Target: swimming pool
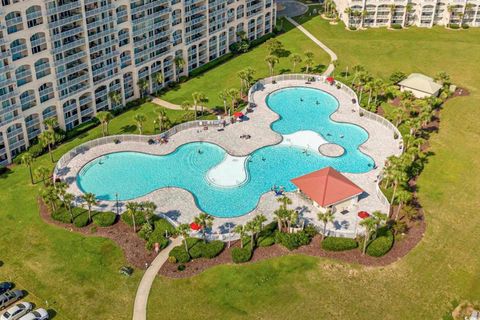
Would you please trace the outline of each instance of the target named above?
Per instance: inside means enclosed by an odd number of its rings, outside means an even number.
[[[267,105],[281,117],[271,125],[273,130],[283,135],[304,131],[312,131],[321,135],[324,140],[341,145],[346,151],[341,157],[332,158],[323,156],[314,150],[283,144],[264,147],[255,151],[246,159],[245,166],[247,180],[235,187],[224,188],[214,185],[206,177],[208,172],[223,161],[227,154],[225,150],[214,144],[203,142],[194,142],[182,145],[170,154],[162,156],[149,155],[136,152],[121,152],[109,154],[94,160],[85,165],[77,176],[77,184],[82,191],[95,193],[100,200],[114,200],[117,192],[120,200],[131,200],[163,187],[176,187],[185,189],[193,195],[199,209],[217,217],[234,217],[244,215],[255,208],[262,194],[269,191],[273,185],[284,186],[287,191],[294,191],[294,186],[289,180],[330,165],[341,172],[362,173],[372,170],[374,165],[373,160],[358,150],[359,146],[368,139],[368,133],[360,127],[352,124],[339,123],[330,119],[331,114],[338,108],[338,102],[334,97],[320,90],[300,87],[276,90],[267,97]]]

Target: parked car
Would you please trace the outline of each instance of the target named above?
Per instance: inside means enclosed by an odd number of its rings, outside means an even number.
[[[49,317],[48,313],[45,309],[41,308],[35,310],[20,318],[19,320],[45,320],[49,319]]]
[[[8,291],[0,296],[0,310],[17,301],[24,296],[24,293],[22,291],[18,290],[14,290],[12,291]]]
[[[21,302],[14,305],[15,306],[9,308],[1,317],[0,315],[0,320],[16,320],[30,312],[33,308],[32,304],[31,304],[27,302]]]
[[[13,283],[9,282],[1,282],[0,285],[0,295],[12,289],[13,287]]]

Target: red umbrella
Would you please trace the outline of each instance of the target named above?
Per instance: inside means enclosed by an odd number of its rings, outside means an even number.
[[[202,227],[198,224],[194,222],[193,221],[190,225],[190,228],[195,231],[198,231],[202,229]]]
[[[371,215],[367,212],[365,211],[361,211],[359,212],[358,213],[358,217],[360,217],[362,219],[368,218]]]
[[[243,117],[245,115],[241,112],[235,112],[234,115],[234,117],[239,118]]]
[[[332,83],[334,82],[334,78],[333,77],[329,77],[325,80],[327,80],[327,82]]]

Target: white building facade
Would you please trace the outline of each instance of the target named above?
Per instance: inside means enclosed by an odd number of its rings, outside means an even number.
[[[456,25],[460,27],[465,24],[471,27],[480,27],[480,0],[334,0],[341,19],[349,27],[363,28],[364,27],[390,27],[394,25],[405,27],[410,26],[427,27],[431,27],[435,25]]]
[[[32,140],[44,129],[43,120],[56,116],[61,128],[68,130],[91,119],[100,111],[114,108],[141,97],[137,83],[142,78],[148,82],[150,91],[156,91],[169,82],[229,52],[230,45],[240,40],[238,34],[242,30],[251,41],[273,31],[276,17],[274,0],[2,0],[0,11],[0,166],[10,163],[13,157],[27,148]],[[114,105],[109,97],[110,92],[117,92],[123,101],[118,106]],[[163,83],[157,83],[155,76],[158,72],[163,75]],[[178,58],[182,58],[184,65],[178,65]]]

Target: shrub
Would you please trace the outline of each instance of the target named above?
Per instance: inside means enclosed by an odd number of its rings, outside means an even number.
[[[350,250],[354,249],[358,247],[358,242],[354,239],[347,238],[331,237],[327,237],[322,241],[321,246],[324,250],[333,251],[341,251]]]
[[[177,259],[173,256],[169,256],[168,259],[169,262],[173,264],[177,263]]]
[[[450,24],[448,25],[450,29],[458,29],[461,27],[457,24]]]
[[[243,248],[233,248],[231,252],[233,262],[236,263],[242,263],[247,262],[251,259],[252,253],[252,252],[249,247],[245,247]]]
[[[197,76],[224,63],[232,58],[235,55],[232,53],[228,53],[218,58],[213,60],[210,62],[199,67],[195,69],[189,74],[192,78]]]
[[[164,235],[166,230],[169,236],[175,234],[176,231],[174,226],[169,223],[166,219],[161,218],[157,218],[154,222],[154,230],[160,232]]]
[[[379,236],[368,244],[366,252],[369,256],[380,257],[384,255],[390,251],[392,247],[394,242],[394,238],[393,234],[391,230],[388,230],[384,231],[379,231]]]
[[[164,237],[164,235],[154,230],[149,237],[146,244],[146,248],[147,250],[151,250],[154,248],[154,244],[157,243],[159,243],[160,249],[163,249],[168,245],[169,241],[168,239]]]
[[[190,257],[186,251],[183,245],[180,245],[175,247],[170,251],[169,256],[174,257],[178,263],[187,263],[189,260],[190,262]]]
[[[407,75],[404,73],[400,71],[395,71],[397,72],[392,73],[389,78],[390,81],[395,84],[407,78]]]
[[[58,211],[53,212],[51,216],[54,220],[65,223],[71,223],[71,218],[69,212],[62,207],[57,210]]]
[[[187,267],[183,264],[179,264],[181,265],[178,265],[177,270],[180,271],[184,271],[186,268]]]
[[[204,252],[205,244],[201,241],[199,242],[198,242],[191,247],[189,245],[189,252],[192,259],[197,259],[202,257]],[[188,246],[188,243],[187,244]]]
[[[349,30],[354,31],[358,30],[357,29],[355,26],[351,26],[350,25]]]
[[[223,242],[219,240],[215,240],[208,243],[204,246],[204,250],[202,256],[205,258],[211,259],[219,255],[223,250],[225,246],[224,242]]]
[[[399,24],[395,23],[397,24],[392,24],[391,27],[393,29],[402,29],[403,28],[401,24]]]
[[[89,220],[88,222],[89,217],[88,216],[88,212],[85,212],[81,214],[76,216],[74,219],[74,225],[79,228],[84,227],[88,224]]]
[[[144,216],[142,212],[137,212],[135,215],[135,220],[136,226],[137,228],[143,225],[146,221]],[[130,226],[133,226],[133,222],[132,217],[128,214],[125,213],[121,215],[121,220]]]
[[[277,231],[275,235],[275,242],[281,244],[290,250],[296,249],[301,246],[309,244],[311,240],[311,238],[307,232],[303,231],[301,231],[297,233],[289,233],[279,232]]]
[[[146,240],[148,240],[153,232],[153,228],[151,224],[147,223],[145,223],[141,228],[139,232],[138,231],[138,236],[143,239]]]
[[[117,216],[114,212],[98,212],[92,216],[92,219],[95,224],[100,227],[107,227],[112,225],[115,223]]]
[[[28,150],[29,153],[35,158],[43,154],[45,149],[44,148],[41,144],[37,143],[32,145],[31,145]]]
[[[462,29],[469,29],[470,26],[467,24],[462,24],[461,28],[462,26]]]
[[[259,238],[257,242],[259,247],[267,247],[273,245],[275,243],[275,239],[274,236],[267,236],[269,237]]]

